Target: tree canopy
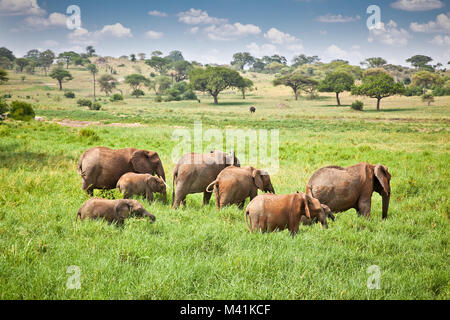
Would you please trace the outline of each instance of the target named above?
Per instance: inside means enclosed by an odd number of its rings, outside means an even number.
[[[352,75],[347,72],[341,71],[337,71],[330,73],[326,76],[324,80],[320,82],[318,89],[323,92],[332,92],[336,93],[337,106],[341,105],[339,97],[339,93],[346,91],[350,91],[354,83],[354,79]]]
[[[62,90],[62,83],[64,80],[68,81],[73,79],[73,78],[69,71],[66,70],[62,68],[54,68],[49,75],[52,78],[57,80],[59,84],[59,90]]]
[[[284,85],[289,87],[294,91],[295,100],[298,100],[298,95],[300,90],[303,89],[310,93],[312,92],[311,88],[317,86],[318,82],[311,78],[300,73],[296,72],[284,75],[273,80],[273,85],[275,86]]]

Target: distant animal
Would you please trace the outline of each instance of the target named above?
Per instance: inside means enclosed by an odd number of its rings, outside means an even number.
[[[99,218],[104,219],[111,223],[116,222],[122,224],[126,218],[133,216],[140,217],[149,217],[153,223],[156,219],[155,216],[149,213],[137,200],[127,199],[111,200],[94,198],[86,201],[80,208],[77,213],[76,219],[80,218],[81,220],[86,219],[97,219]]]
[[[225,168],[231,165],[240,166],[239,161],[235,156],[234,151],[230,153],[223,153],[225,152],[215,150],[205,154],[191,153],[183,155],[176,165],[173,172],[173,181],[172,204],[173,208],[175,209],[181,204],[185,205],[186,195],[190,194],[203,192],[203,205],[208,204],[212,194],[206,191],[206,187],[215,180],[218,174]]]
[[[212,192],[214,189],[217,210],[228,205],[237,204],[242,210],[246,199],[249,196],[251,200],[258,195],[258,188],[264,192],[275,193],[269,174],[265,171],[256,169],[250,166],[242,167],[229,166],[221,171],[217,177],[206,189],[207,192]]]
[[[249,110],[250,112],[251,113],[255,113],[256,111],[256,109],[253,105],[252,108],[251,106]]]
[[[340,212],[355,208],[358,214],[369,218],[371,211],[371,198],[374,191],[380,194],[382,198],[382,219],[387,218],[391,192],[390,184],[391,176],[386,166],[382,165],[373,165],[363,162],[346,168],[335,166],[330,166],[319,169],[310,178],[306,188],[306,193],[311,196],[318,199],[321,203],[325,204],[330,208],[332,212]]]
[[[198,103],[201,103],[201,100],[199,99],[197,99]]]
[[[282,231],[280,230],[288,229],[293,237],[298,232],[300,223],[306,222],[316,218],[326,229],[328,226],[327,221],[326,206],[322,206],[318,200],[303,193],[294,193],[285,195],[263,194],[256,197],[247,205],[245,212],[245,221],[249,231],[255,231],[259,230],[263,232]]]
[[[128,172],[156,174],[165,181],[165,174],[161,160],[155,151],[139,150],[134,148],[130,148],[115,150],[105,147],[96,147],[86,150],[81,156],[78,163],[78,172],[82,178],[82,189],[92,196],[94,188],[101,189],[112,189],[116,188],[117,183],[121,176]]]
[[[131,172],[127,172],[121,177],[117,183],[117,188],[124,194],[124,198],[127,199],[134,195],[140,195],[145,197],[149,202],[153,201],[153,193],[155,192],[162,193],[165,203],[167,200],[166,191],[166,187],[165,183],[161,178],[153,176],[150,174],[139,174]]]

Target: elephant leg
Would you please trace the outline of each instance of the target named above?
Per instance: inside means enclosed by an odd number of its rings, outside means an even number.
[[[87,181],[83,179],[82,184],[82,188],[88,195],[92,197],[93,196],[94,188],[93,184],[92,183],[88,183]]]
[[[154,199],[153,194],[152,192],[147,192],[145,196],[147,199],[150,204]]]
[[[203,206],[207,205],[208,204],[209,204],[210,199],[212,195],[212,193],[206,192],[204,192],[203,195]]]
[[[370,218],[371,208],[371,197],[361,197],[359,201],[358,200],[357,210],[358,214],[363,216],[367,218],[368,219]]]
[[[175,194],[175,198],[173,202],[173,209],[177,209],[180,205],[181,203],[184,207],[186,204],[186,193],[183,189],[183,188],[180,183],[179,185],[177,185]]]
[[[244,198],[244,200],[240,202],[238,206],[240,208],[238,209],[243,209],[244,208],[245,200]]]

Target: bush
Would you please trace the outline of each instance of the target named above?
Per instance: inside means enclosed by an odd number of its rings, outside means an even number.
[[[422,96],[422,101],[427,103],[427,104],[429,107],[431,103],[434,102],[434,98],[432,94],[428,93],[427,93]]]
[[[435,96],[449,96],[450,94],[450,88],[442,87],[435,87],[432,91],[432,95]]]
[[[134,90],[131,94],[131,95],[137,97],[135,98],[139,98],[139,96],[144,96],[145,94],[142,90],[138,89]]]
[[[7,103],[4,99],[0,98],[0,116],[5,113],[9,110],[9,108]]]
[[[123,96],[121,94],[117,93],[115,94],[113,94],[110,99],[110,101],[114,102],[115,101],[120,101],[124,100]]]
[[[353,110],[362,111],[363,109],[363,104],[364,106],[363,102],[362,102],[358,100],[354,101],[351,105],[351,107]]]
[[[82,106],[86,106],[90,108],[92,107],[92,101],[88,99],[82,98],[81,98],[77,100],[77,104],[81,107]]]
[[[7,94],[3,95],[3,98],[10,98],[13,96],[10,94]]]
[[[165,101],[179,101],[182,99],[179,91],[175,88],[168,88],[170,89],[166,89],[164,93],[167,97],[166,96]]]
[[[65,92],[64,95],[66,98],[70,98],[71,99],[75,98],[75,93],[71,91],[67,91],[69,92]]]
[[[407,86],[405,89],[405,91],[404,95],[407,96],[420,96],[424,93],[423,92],[422,88],[415,86]]]
[[[190,90],[189,90],[185,92],[183,96],[183,100],[198,100],[198,99],[194,91]]]
[[[90,111],[91,110],[96,110],[96,111],[101,109],[101,104],[98,102],[93,103],[91,106],[89,106]]]
[[[16,101],[18,100],[11,102],[9,116],[10,117],[16,120],[28,121],[34,119],[35,115],[35,113],[33,109],[31,104],[21,101]]]
[[[157,102],[162,102],[162,97],[159,95],[156,96],[154,101]]]

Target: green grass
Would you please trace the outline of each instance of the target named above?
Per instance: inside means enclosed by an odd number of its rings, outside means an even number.
[[[48,121],[24,123],[7,120],[0,125],[0,299],[450,299],[449,241],[450,137],[449,131],[450,97],[439,97],[431,107],[425,107],[419,98],[391,97],[382,101],[382,112],[375,112],[375,101],[358,97],[365,103],[363,112],[352,111],[348,106],[357,98],[342,94],[342,102],[347,107],[336,107],[332,95],[322,94],[320,99],[294,101],[288,89],[270,86],[271,75],[257,75],[253,78],[258,88],[244,101],[231,91],[219,96],[220,106],[214,106],[210,97],[200,96],[201,102],[154,103],[151,95],[138,100],[125,95],[125,102],[104,104],[101,112],[76,106],[76,100],[90,95],[89,74],[81,68],[72,69],[75,79],[63,86],[76,92],[76,99],[66,99],[58,90],[48,87],[53,80],[39,76],[27,76],[25,83],[21,83],[19,74],[11,74],[12,80],[1,88],[0,94],[11,92],[13,97],[30,95],[38,116],[44,117]],[[81,189],[81,180],[76,171],[77,158],[89,147],[101,145],[113,148],[134,147],[157,151],[162,158],[168,182],[172,180],[172,150],[178,142],[171,139],[174,130],[181,127],[192,130],[194,121],[202,121],[204,128],[280,129],[280,170],[271,179],[278,194],[302,191],[315,169],[331,164],[346,166],[363,161],[386,165],[392,175],[392,194],[388,220],[381,221],[381,197],[374,193],[371,220],[358,217],[354,210],[338,214],[327,230],[315,226],[302,228],[294,239],[286,231],[268,234],[249,233],[245,226],[243,211],[234,206],[217,212],[213,198],[208,206],[201,207],[201,194],[188,196],[187,208],[175,211],[159,200],[151,205],[140,199],[147,209],[157,217],[156,223],[133,218],[120,227],[101,221],[75,221],[75,213],[88,197]],[[81,267],[81,290],[66,289],[67,268],[73,265]],[[369,290],[366,285],[369,275],[366,271],[370,265],[379,265],[381,272],[381,290]],[[100,121],[101,126],[63,127],[53,122],[64,118],[87,121]],[[113,123],[136,123],[144,126],[126,128],[106,125]],[[120,197],[119,192],[96,192],[95,196]],[[258,111],[252,115],[248,112],[249,105],[255,105]],[[132,68],[127,64],[118,72],[126,74]],[[278,103],[287,104],[284,108],[277,108]]]

